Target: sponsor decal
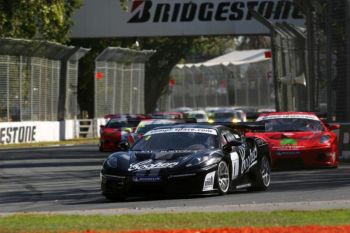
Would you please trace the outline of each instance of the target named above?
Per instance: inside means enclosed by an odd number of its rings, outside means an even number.
[[[242,160],[246,157],[245,156],[246,151],[245,150],[245,146],[241,145],[243,146],[240,146],[236,147],[236,150],[240,156]]]
[[[302,153],[299,151],[277,151],[276,154],[277,155],[281,156],[284,155],[299,155]]]
[[[318,122],[318,118],[315,116],[311,115],[307,115],[299,114],[300,115],[294,114],[290,114],[292,115],[271,115],[258,117],[256,121],[270,120],[275,119],[302,119],[313,120],[317,120]]]
[[[161,181],[161,177],[145,176],[135,176],[134,178],[133,176],[133,181],[136,182],[157,182]]]
[[[157,23],[187,23],[197,21],[201,22],[216,21],[232,21],[253,20],[252,14],[247,10],[250,8],[260,13],[264,17],[269,20],[302,19],[303,17],[300,11],[296,8],[294,6],[291,1],[282,0],[276,1],[212,1],[194,2],[196,1],[161,2],[145,0],[134,0],[131,9],[131,13],[133,14],[127,23],[144,23],[148,22]]]
[[[241,173],[242,174],[243,174],[245,170],[246,171],[250,169],[250,167],[254,165],[257,159],[257,148],[255,145],[254,148],[249,152],[249,156],[243,160],[242,164]]]
[[[285,139],[281,140],[280,145],[283,146],[297,146],[298,143],[296,142],[298,141],[292,138],[283,138]]]
[[[167,129],[160,129],[152,130],[146,133],[145,136],[154,134],[169,133],[185,132],[188,133],[202,133],[206,134],[217,135],[217,131],[213,129],[199,128],[169,128]]]
[[[209,173],[208,173],[205,178],[204,180],[203,189],[202,191],[210,191],[214,189],[213,186],[214,188],[214,182],[215,174],[216,172],[214,171]]]
[[[305,146],[291,145],[286,145],[284,146],[275,146],[271,148],[274,150],[279,150],[283,151],[288,150],[299,150],[305,148]]]
[[[234,152],[230,153],[230,154],[232,165],[232,180],[234,180],[237,176],[238,178],[239,172],[239,156],[237,152]]]
[[[20,127],[14,127],[0,128],[0,144],[17,143],[25,143],[32,142],[36,141],[36,126],[22,126]]]
[[[156,162],[154,160],[150,159],[137,163],[133,163],[129,165],[128,171],[135,171],[146,170],[157,169],[168,168],[172,168],[178,164],[180,162],[166,162],[162,161]]]

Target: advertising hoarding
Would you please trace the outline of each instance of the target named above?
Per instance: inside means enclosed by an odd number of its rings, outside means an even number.
[[[127,1],[127,9],[123,9],[120,0],[85,0],[83,7],[78,10],[74,17],[74,24],[71,35],[72,38],[92,38],[125,37],[174,36],[217,35],[247,35],[268,34],[269,32],[267,28],[253,18],[248,9],[253,9],[272,22],[286,22],[297,25],[304,25],[304,19],[300,11],[293,5],[291,0],[277,0],[273,1],[259,0],[254,1],[246,0],[139,0]]]

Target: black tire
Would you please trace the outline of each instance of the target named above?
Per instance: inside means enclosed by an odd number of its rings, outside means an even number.
[[[116,194],[110,193],[104,193],[103,196],[104,194],[105,198],[111,201],[124,201],[126,198],[126,196]]]
[[[268,189],[270,185],[271,177],[270,178],[271,169],[271,165],[269,159],[267,155],[263,155],[259,161],[257,166],[253,171],[252,169],[253,186],[248,190],[253,191],[263,191]]]
[[[216,177],[216,182],[219,194],[221,195],[225,195],[229,191],[231,183],[230,176],[229,168],[226,162],[224,161],[220,161],[220,162],[218,165]]]
[[[102,144],[103,143],[99,143],[99,150],[100,152],[104,152],[104,150]]]

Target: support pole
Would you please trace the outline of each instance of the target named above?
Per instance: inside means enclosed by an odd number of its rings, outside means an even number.
[[[249,12],[250,12],[253,18],[254,18],[265,26],[270,30],[271,44],[272,57],[273,75],[274,84],[275,98],[275,105],[276,111],[280,111],[279,89],[278,81],[279,73],[278,75],[277,64],[277,56],[276,45],[274,39],[277,33],[274,25],[260,14],[254,10],[250,8],[249,7]]]

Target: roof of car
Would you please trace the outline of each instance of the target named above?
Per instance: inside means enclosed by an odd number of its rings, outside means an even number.
[[[175,120],[177,119],[146,119],[141,121],[140,120],[140,124],[169,124],[178,122]]]
[[[294,116],[297,118],[309,118],[313,120],[319,120],[318,116],[315,113],[311,112],[271,112],[267,113],[264,113],[260,114],[256,121],[266,120],[268,118],[272,118],[276,117],[281,118],[285,117],[286,118],[290,118]]]
[[[192,110],[194,111],[190,111],[184,112],[187,114],[205,114],[207,113],[203,110]]]
[[[158,128],[201,128],[216,129],[220,127],[223,127],[218,125],[201,124],[194,124],[186,123],[188,124],[184,123],[186,124],[179,124],[163,126],[157,127]]]
[[[316,114],[312,112],[268,112],[260,114],[261,115],[311,115],[315,116]]]

